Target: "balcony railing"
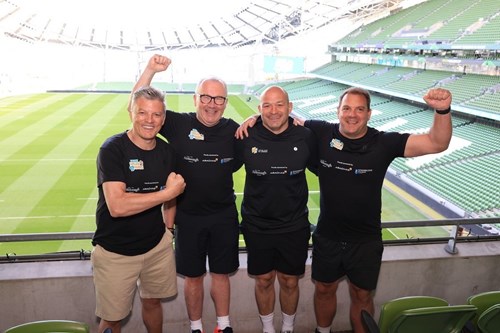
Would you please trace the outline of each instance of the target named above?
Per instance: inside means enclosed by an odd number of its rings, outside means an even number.
[[[449,237],[410,238],[391,240],[384,240],[384,245],[444,243],[444,251],[453,254],[458,252],[457,244],[461,242],[486,241],[500,240],[500,235],[493,232],[488,232],[482,235],[473,231],[483,225],[500,224],[500,217],[495,218],[461,219],[426,220],[410,221],[384,222],[381,224],[383,229],[410,227],[451,226]],[[59,233],[36,233],[14,234],[0,234],[0,243],[5,242],[51,241],[58,240],[82,240],[91,239],[94,233],[92,232],[63,232]],[[90,250],[81,250],[79,251],[72,251],[40,254],[26,255],[7,254],[0,257],[0,263],[19,262],[45,261],[52,260],[86,260],[90,259]],[[245,251],[246,247],[240,247],[240,251]]]

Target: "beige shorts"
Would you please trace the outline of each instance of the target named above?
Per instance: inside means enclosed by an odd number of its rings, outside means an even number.
[[[91,256],[96,297],[96,316],[108,321],[120,321],[128,315],[132,308],[135,291],[138,286],[140,298],[167,298],[177,294],[177,282],[175,264],[175,258],[172,243],[172,234],[167,229],[165,234],[158,245],[145,254],[134,256],[127,256],[110,252],[98,245],[94,247]]]

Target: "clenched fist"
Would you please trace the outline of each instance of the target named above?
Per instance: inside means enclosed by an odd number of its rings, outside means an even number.
[[[172,172],[168,176],[166,184],[166,188],[169,189],[173,190],[176,194],[176,196],[182,194],[186,186],[186,184],[184,178],[179,174]]]
[[[439,88],[435,88],[429,90],[423,98],[427,105],[436,110],[445,110],[449,108],[451,104],[452,98],[451,92],[445,89]]]
[[[165,56],[164,56],[156,54],[152,56],[148,62],[147,66],[147,70],[149,70],[155,73],[164,71],[168,68],[171,63],[171,59]]]

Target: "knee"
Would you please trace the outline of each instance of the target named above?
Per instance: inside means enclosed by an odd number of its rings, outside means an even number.
[[[325,283],[316,281],[315,284],[315,293],[317,296],[321,296],[326,297],[326,296],[330,297],[335,296],[337,289],[337,284],[335,283]]]
[[[229,276],[230,275],[226,274],[210,273],[212,281],[220,283],[224,283],[229,281]]]
[[[260,289],[270,289],[268,288],[274,287],[275,275],[273,274],[264,274],[262,275],[256,276],[256,287]]]
[[[284,275],[280,275],[279,279],[280,287],[286,291],[293,291],[297,289],[298,287],[298,277],[294,276]]]
[[[146,310],[151,310],[161,307],[161,303],[160,299],[152,298],[143,298],[142,300],[141,298],[143,308]]]

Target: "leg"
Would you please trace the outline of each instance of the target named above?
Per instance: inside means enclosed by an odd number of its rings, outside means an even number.
[[[274,282],[276,277],[276,273],[277,272],[273,271],[268,273],[260,275],[255,276],[256,281],[255,284],[255,293],[256,301],[258,309],[260,315],[266,315],[274,312],[275,300],[275,295]]]
[[[228,274],[221,274],[211,273],[211,289],[210,293],[214,303],[217,317],[227,316],[229,315],[230,293],[230,283]]]
[[[278,272],[277,274],[280,287],[279,298],[282,312],[289,315],[296,314],[299,296],[298,276],[290,275]]]
[[[141,298],[142,306],[142,315],[144,323],[147,329],[148,333],[162,333],[163,315],[163,311],[160,299],[150,298]]]
[[[107,328],[111,328],[113,333],[120,333],[121,331],[121,321],[107,321],[103,319],[101,319],[98,328],[98,332],[102,332]]]
[[[373,297],[372,292],[368,290],[362,289],[349,282],[349,291],[351,299],[350,314],[350,319],[355,333],[365,333],[364,327],[362,323],[361,316],[361,310],[365,310],[374,315],[374,308]]]
[[[198,277],[186,277],[185,280],[184,292],[186,305],[189,319],[192,321],[201,319],[202,316],[203,300],[204,293],[203,284],[204,275]]]
[[[317,281],[315,282],[314,303],[314,307],[317,325],[321,327],[330,327],[336,314],[337,302],[336,294],[340,279],[332,283],[325,283]]]

